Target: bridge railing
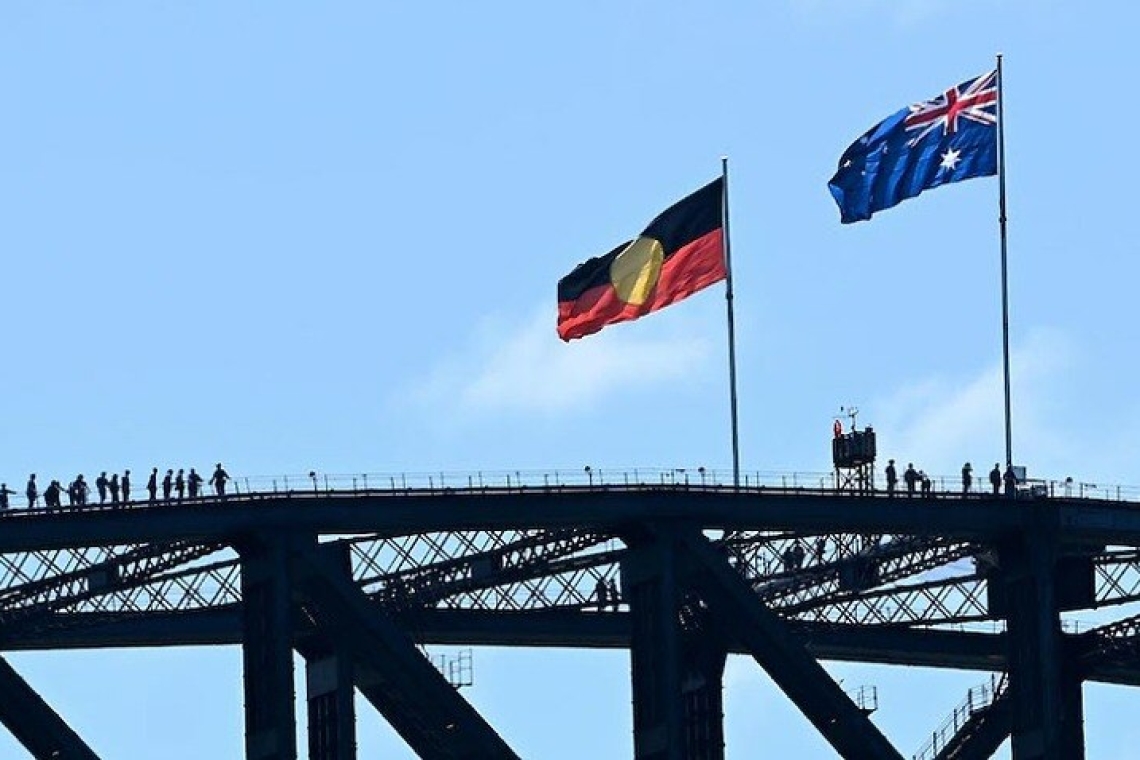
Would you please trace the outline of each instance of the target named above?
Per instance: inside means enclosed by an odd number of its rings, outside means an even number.
[[[599,490],[656,487],[700,489],[733,489],[733,479],[731,471],[704,467],[644,468],[588,466],[553,470],[509,470],[334,473],[314,470],[306,473],[233,477],[227,484],[226,497],[248,498],[278,495],[329,495],[351,493],[489,491],[521,491],[578,489]],[[855,492],[840,488],[835,472],[753,470],[741,472],[739,487],[744,490],[757,491],[833,494]],[[1033,480],[1019,487],[1024,496],[1140,501],[1140,487],[1095,484],[1068,479]],[[943,498],[990,494],[989,485],[976,479],[970,491],[964,495],[958,478],[933,476],[930,498]],[[71,505],[66,494],[62,496],[63,509],[74,508],[110,507],[110,496],[102,504],[90,480],[86,505]],[[148,499],[146,489],[134,484],[130,505],[147,505]],[[14,512],[28,506],[23,494],[16,493],[8,500]],[[207,483],[200,500],[213,500],[216,495]],[[881,484],[870,493],[887,496]],[[38,511],[45,508],[41,489]],[[160,487],[157,502],[166,502]],[[906,498],[905,489],[900,489],[896,496]]]
[[[1007,678],[1004,673],[1000,675],[992,675],[989,682],[971,688],[964,699],[944,721],[920,750],[912,756],[914,760],[932,760],[957,737],[959,733],[969,722],[973,716],[987,709],[1004,694],[1007,688]]]
[[[330,473],[313,471],[307,474],[243,477],[235,479],[230,488],[238,493],[264,493],[356,491],[378,491],[485,489],[507,490],[568,487],[589,488],[653,486],[673,486],[730,488],[734,485],[731,471],[696,467],[660,468],[605,468],[585,467],[550,470],[417,471],[413,472]],[[755,470],[741,472],[739,485],[743,489],[825,492],[830,493],[841,490],[835,472]],[[1075,481],[1071,479],[1034,479],[1018,487],[1021,492],[1057,498],[1084,498],[1119,501],[1140,501],[1140,486],[1108,485]],[[943,476],[932,476],[932,494],[959,496],[963,494],[959,479]],[[982,496],[992,493],[988,483],[983,485],[976,479],[968,494]],[[879,483],[873,492],[886,494],[885,484]],[[898,494],[904,494],[906,489],[899,487]]]

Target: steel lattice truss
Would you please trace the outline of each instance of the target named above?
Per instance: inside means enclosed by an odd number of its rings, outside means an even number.
[[[804,534],[785,532],[749,532],[720,535],[716,541],[763,601],[784,617],[804,621],[902,627],[933,627],[994,620],[987,607],[985,568],[986,548],[956,541],[900,535]],[[620,580],[619,563],[626,549],[619,536],[582,530],[541,531],[486,531],[421,533],[398,536],[357,536],[328,542],[349,557],[355,582],[378,603],[400,609],[430,608],[520,612],[558,609],[598,611],[598,584]],[[0,627],[36,626],[38,619],[51,616],[53,626],[67,625],[71,613],[79,625],[85,613],[119,614],[160,613],[223,608],[240,603],[239,563],[233,550],[221,544],[174,543],[59,550],[0,555]],[[1140,600],[1140,552],[1131,549],[1105,551],[1094,557],[1097,605],[1115,605]],[[1137,635],[1128,627],[1102,637],[1115,640]]]

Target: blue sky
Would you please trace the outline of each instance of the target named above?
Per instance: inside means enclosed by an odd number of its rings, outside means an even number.
[[[1033,475],[1138,485],[1137,321],[1126,316],[1138,273],[1131,144],[1120,137],[1135,122],[1136,11],[1124,2],[1084,4],[1047,0],[775,0],[768,2],[344,3],[283,2],[7,3],[0,10],[0,197],[6,324],[0,475],[7,483],[124,468],[208,466],[221,459],[233,474],[323,473],[729,466],[723,290],[717,286],[663,312],[566,346],[554,337],[555,282],[575,265],[636,233],[662,208],[716,176],[722,153],[731,156],[742,463],[746,470],[817,472],[828,468],[830,424],[839,406],[855,404],[878,430],[881,452],[949,477],[967,458],[978,466],[1002,458],[997,182],[984,178],[937,190],[856,226],[841,226],[825,185],[841,152],[859,133],[897,109],[991,68],[996,51],[1005,53],[1015,456]],[[12,661],[105,757],[238,758],[242,747],[238,650],[13,655]],[[550,758],[631,756],[627,660],[621,653],[477,651],[474,702],[524,756]],[[729,757],[747,757],[761,745],[775,756],[830,757],[828,749],[753,664],[732,662],[727,682]],[[983,675],[847,666],[833,669],[846,682],[879,684],[882,728],[909,753]],[[1133,723],[1112,723],[1138,704],[1126,689],[1086,687],[1089,756],[1122,759],[1140,737]],[[369,708],[361,707],[361,756],[411,757]],[[22,756],[12,740],[0,735],[0,757]]]

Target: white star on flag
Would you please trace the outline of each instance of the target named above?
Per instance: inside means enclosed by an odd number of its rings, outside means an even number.
[[[939,167],[952,171],[956,168],[956,166],[960,159],[960,150],[949,149],[941,156],[943,157]]]

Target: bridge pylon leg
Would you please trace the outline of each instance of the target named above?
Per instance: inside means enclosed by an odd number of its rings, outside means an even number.
[[[242,638],[246,736],[245,741],[246,760],[296,760],[297,756],[293,672],[293,623],[289,562],[286,546],[279,543],[267,543],[242,547],[241,583],[242,589]]]
[[[1012,723],[1012,760],[1079,760],[1084,757],[1083,719],[1080,675],[1072,659],[1066,657],[1056,588],[1057,552],[1055,539],[1043,531],[1036,531],[1002,545],[999,552],[1007,603],[1007,637]]]
[[[309,760],[356,760],[355,711],[352,666],[350,658],[335,652],[306,658],[306,670]]]
[[[1085,749],[1083,708],[1083,682],[1078,664],[1072,656],[1066,659],[1062,685],[1062,725],[1064,748],[1062,755],[1067,758],[1085,758]]]
[[[724,760],[723,712],[723,673],[727,651],[693,621],[691,630],[686,630],[681,623],[684,585],[680,579],[673,547],[666,542],[657,542],[631,551],[622,564],[623,587],[632,613],[631,670],[633,696],[634,754],[636,760]]]

